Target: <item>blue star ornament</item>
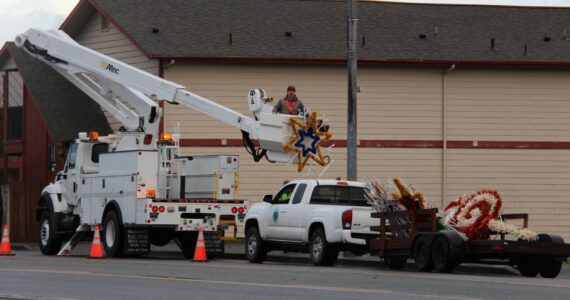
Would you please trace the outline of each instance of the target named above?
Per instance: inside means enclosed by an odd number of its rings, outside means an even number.
[[[301,150],[301,154],[304,158],[310,154],[318,155],[317,144],[321,140],[319,136],[314,133],[313,127],[310,127],[306,130],[302,129],[298,129],[299,138],[293,146]],[[307,138],[312,140],[309,147],[305,141]]]

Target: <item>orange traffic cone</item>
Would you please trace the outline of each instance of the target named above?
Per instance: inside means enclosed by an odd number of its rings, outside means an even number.
[[[0,256],[13,256],[16,254],[11,253],[11,245],[9,237],[9,232],[8,225],[7,223],[4,227],[2,238],[0,245]]]
[[[204,239],[203,231],[203,227],[200,227],[194,255],[193,261],[198,262],[207,262],[206,249]]]
[[[100,226],[96,224],[94,236],[91,249],[90,252],[89,258],[104,258],[103,253],[102,247],[100,239],[100,235],[99,230],[100,232]]]

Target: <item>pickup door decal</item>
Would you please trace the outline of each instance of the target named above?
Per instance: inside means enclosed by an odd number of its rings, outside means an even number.
[[[273,219],[274,220],[272,221],[277,222],[279,215],[279,209],[278,207],[274,207],[273,210],[273,215],[272,213]]]

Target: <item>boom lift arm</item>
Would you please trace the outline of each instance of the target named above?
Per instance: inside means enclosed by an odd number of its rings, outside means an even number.
[[[249,117],[189,91],[183,86],[148,73],[79,44],[61,30],[45,30],[31,29],[25,33],[17,36],[15,40],[16,46],[22,47],[31,55],[47,64],[83,91],[124,125],[124,133],[118,145],[120,150],[155,149],[159,130],[158,126],[162,111],[154,100],[162,100],[175,104],[185,105],[242,131],[245,142],[257,161],[264,155],[271,161],[288,162],[292,160],[293,154],[283,149],[284,142],[293,136],[288,124],[290,116],[271,113],[271,107],[266,103],[268,99],[263,90],[250,90],[248,97],[249,108],[256,118]],[[250,137],[258,140],[262,151],[254,151]],[[129,105],[123,104],[122,100]]]

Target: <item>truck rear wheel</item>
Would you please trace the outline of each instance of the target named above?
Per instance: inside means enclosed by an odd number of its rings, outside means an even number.
[[[53,213],[47,210],[44,210],[41,215],[40,219],[39,236],[39,245],[41,252],[45,255],[53,255],[57,254],[61,247],[62,243],[62,239],[58,238],[55,236],[57,228],[57,216]]]
[[[432,259],[435,271],[441,273],[448,273],[452,271],[456,264],[456,262],[452,256],[450,245],[446,238],[440,236],[436,238],[433,244],[432,251]]]
[[[248,231],[246,235],[245,251],[247,259],[252,263],[260,263],[264,261],[267,255],[267,251],[260,236],[259,231],[257,227],[251,227]]]
[[[194,231],[190,231],[192,232],[183,232],[179,233],[178,239],[180,248],[181,248],[183,256],[187,259],[193,259],[197,242],[198,234],[198,232]]]
[[[425,272],[430,272],[434,269],[432,258],[431,248],[428,239],[423,237],[419,237],[415,243],[413,252],[414,256],[415,265],[418,271]]]
[[[328,266],[333,265],[336,261],[338,256],[339,250],[338,246],[327,242],[324,230],[320,228],[315,230],[311,236],[310,243],[310,253],[311,259],[314,265],[323,266]]]
[[[123,233],[122,226],[119,221],[117,214],[114,210],[109,210],[104,218],[102,230],[101,234],[101,238],[103,246],[106,256],[111,257],[119,257],[123,255]]]

